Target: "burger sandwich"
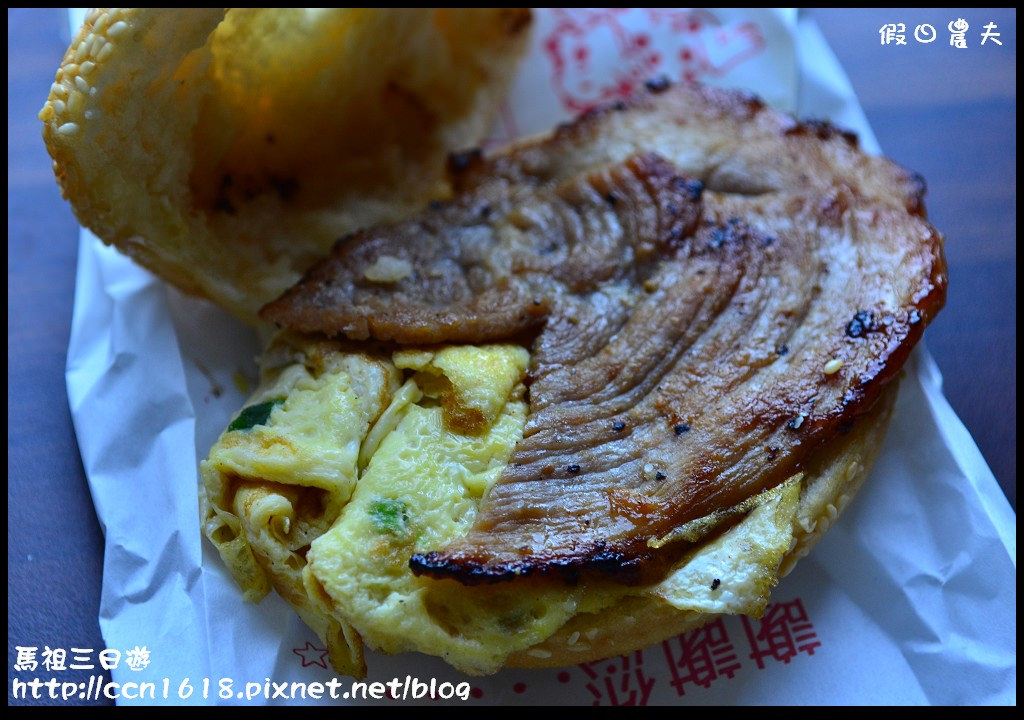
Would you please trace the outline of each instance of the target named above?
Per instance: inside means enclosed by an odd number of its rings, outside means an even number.
[[[205,295],[248,321],[276,329],[261,360],[261,384],[228,425],[199,468],[203,529],[250,602],[275,589],[325,642],[336,671],[360,677],[366,672],[363,649],[429,653],[470,674],[587,662],[637,649],[729,614],[761,615],[773,587],[824,534],[864,481],[885,434],[902,366],[946,296],[942,237],[925,219],[921,178],[859,148],[856,137],[825,122],[795,120],[745,93],[653,80],[630,98],[600,106],[546,134],[493,151],[447,152],[479,139],[525,42],[527,10],[414,13],[210,11],[187,17],[144,11],[94,12],[70,50],[41,117],[59,181],[84,225],[185,290]],[[372,79],[353,69],[378,65]]]

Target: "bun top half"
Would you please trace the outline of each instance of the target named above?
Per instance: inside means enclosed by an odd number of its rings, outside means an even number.
[[[398,220],[431,199],[451,194],[443,170],[447,152],[477,143],[486,131],[526,48],[531,18],[528,9],[198,9],[185,12],[133,8],[92,10],[67,51],[39,117],[58,183],[82,224],[150,270],[189,293],[207,297],[249,323],[257,324],[256,310],[290,286],[341,237],[361,227]]]

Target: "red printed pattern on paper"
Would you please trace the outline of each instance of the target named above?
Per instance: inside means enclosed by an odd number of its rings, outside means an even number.
[[[812,656],[816,648],[822,646],[812,625],[800,598],[788,602],[769,604],[761,621],[752,621],[744,615],[741,619],[752,650],[750,657],[756,660],[759,668],[765,668],[764,658],[769,658],[788,664],[800,651]]]
[[[761,30],[755,22],[745,22],[723,25],[716,16],[705,10],[689,11],[674,9],[587,9],[561,8],[553,10],[556,20],[555,29],[543,40],[542,49],[552,68],[552,85],[564,108],[574,112],[582,112],[602,103],[628,96],[649,79],[661,76],[690,83],[705,76],[719,77],[764,50],[765,44]]]
[[[685,685],[689,683],[706,688],[710,687],[712,682],[722,676],[732,678],[741,665],[725,627],[723,618],[720,618],[698,629],[663,642],[662,646],[672,677],[671,684],[679,696],[685,695]]]
[[[587,676],[586,688],[592,697],[592,705],[633,706],[642,706],[647,705],[656,680],[643,672],[643,651],[637,651],[630,654],[606,660],[590,663],[583,663],[579,666]]]
[[[308,641],[302,648],[295,648],[291,651],[301,659],[302,667],[318,666],[324,669],[328,668],[328,657],[329,653],[327,649],[319,647]]]

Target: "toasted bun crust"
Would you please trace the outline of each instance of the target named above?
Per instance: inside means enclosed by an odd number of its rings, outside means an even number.
[[[526,45],[531,16],[527,9],[314,9],[196,9],[186,12],[131,8],[92,10],[65,55],[39,119],[59,184],[83,225],[180,289],[212,299],[248,322],[257,323],[256,310],[292,284],[338,238],[358,228],[395,219],[450,191],[443,174],[446,153],[478,142],[486,130]]]

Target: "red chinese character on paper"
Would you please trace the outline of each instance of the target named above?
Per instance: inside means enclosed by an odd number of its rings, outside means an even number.
[[[741,666],[724,624],[724,619],[720,618],[698,629],[663,642],[662,646],[672,675],[672,685],[680,696],[685,695],[685,684],[690,683],[706,688],[721,675],[731,678]]]
[[[758,664],[759,668],[765,668],[764,658],[768,657],[788,664],[797,653],[802,652],[813,655],[815,649],[822,644],[818,639],[801,600],[797,598],[789,602],[769,604],[760,621],[752,621],[745,616],[741,617],[752,651],[751,656]],[[758,626],[756,633],[753,627],[755,622]]]
[[[580,667],[590,680],[585,686],[593,697],[592,705],[633,706],[646,706],[655,682],[654,678],[648,678],[643,671],[643,651],[637,651],[627,655],[591,663],[581,663]]]

